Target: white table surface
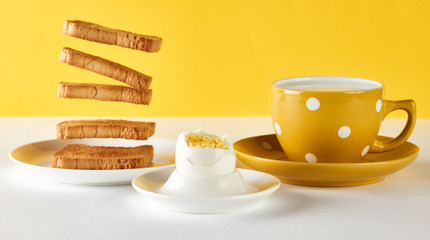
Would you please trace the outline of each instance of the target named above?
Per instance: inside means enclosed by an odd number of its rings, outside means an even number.
[[[298,186],[285,184],[261,205],[249,211],[224,214],[189,214],[170,212],[148,205],[146,199],[135,191],[131,185],[113,186],[85,186],[56,183],[28,174],[16,166],[8,158],[8,152],[18,146],[32,142],[55,138],[55,125],[60,121],[75,118],[67,117],[0,117],[0,240],[17,239],[93,239],[269,239],[430,239],[430,120],[419,119],[410,141],[422,148],[418,158],[410,165],[378,183],[364,186],[331,188]],[[157,124],[155,137],[175,140],[179,132],[201,128],[207,132],[219,135],[226,133],[235,141],[247,137],[273,132],[269,117],[209,117],[205,118],[126,118],[133,120],[155,120]],[[386,119],[383,124],[381,135],[395,136],[402,127],[404,119]]]

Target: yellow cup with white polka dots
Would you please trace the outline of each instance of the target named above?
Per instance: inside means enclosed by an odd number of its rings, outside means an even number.
[[[382,83],[366,79],[350,77],[328,76],[317,76],[315,77],[301,77],[284,79],[273,82],[270,101],[272,121],[278,139],[289,160],[314,163],[347,163],[362,162],[365,155],[369,152],[382,152],[396,148],[406,141],[412,132],[416,119],[415,101],[411,100],[392,101],[384,99],[384,87]],[[402,132],[397,137],[384,142],[376,139],[382,121],[387,114],[398,109],[406,110],[408,116],[408,120]]]

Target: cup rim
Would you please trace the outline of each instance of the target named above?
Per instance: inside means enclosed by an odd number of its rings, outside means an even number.
[[[293,91],[308,92],[315,92],[310,89],[319,87],[315,84],[320,84],[325,86],[325,88],[356,88],[356,90],[342,90],[336,91],[334,90],[329,92],[359,92],[372,90],[384,88],[383,83],[373,80],[362,78],[357,77],[341,76],[303,76],[301,77],[295,77],[280,79],[272,82],[272,86],[276,88]],[[340,83],[342,85],[337,85]]]

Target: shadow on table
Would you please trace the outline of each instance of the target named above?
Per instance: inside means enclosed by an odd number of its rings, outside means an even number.
[[[405,173],[407,171],[409,177],[415,180],[428,181],[430,182],[430,159],[421,159],[419,158],[415,161],[405,169]]]
[[[307,187],[284,184],[275,194],[268,198],[258,206],[256,208],[250,209],[247,211],[232,213],[232,215],[236,215],[237,218],[242,219],[257,219],[261,218],[268,219],[275,219],[280,218],[284,219],[298,214],[299,215],[304,212],[311,211],[322,204],[321,199],[317,199],[313,197],[308,194],[297,191],[299,189]]]
[[[243,212],[238,212],[237,215],[241,215],[247,217],[247,218],[264,217],[274,218],[294,215],[304,211],[307,211],[313,207],[313,206],[321,204],[320,200],[314,199],[308,195],[292,190],[288,187],[281,187],[275,194],[268,198],[257,207]],[[319,204],[315,203],[315,201],[319,201]],[[289,184],[284,186],[290,186]]]

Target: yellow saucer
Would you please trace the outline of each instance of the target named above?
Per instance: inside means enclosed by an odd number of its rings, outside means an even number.
[[[369,184],[383,180],[385,176],[393,173],[403,168],[412,162],[418,156],[419,148],[414,144],[407,142],[395,149],[390,151],[379,153],[370,153],[366,155],[363,162],[359,163],[317,163],[297,162],[289,161],[282,149],[275,135],[271,134],[247,138],[237,141],[234,145],[238,158],[244,163],[255,170],[261,171],[277,176],[282,182],[292,184],[312,186],[352,186]],[[391,139],[387,137],[378,136],[378,139],[383,140]]]

